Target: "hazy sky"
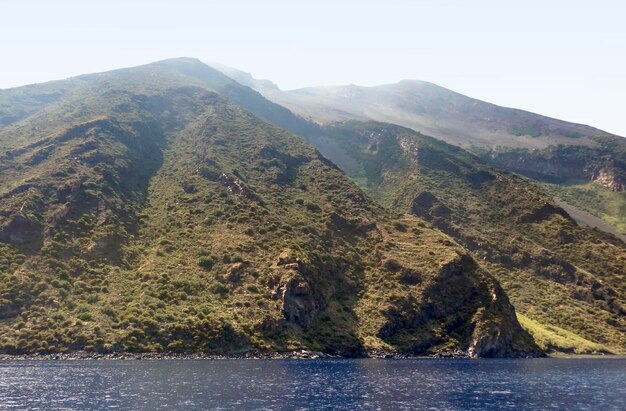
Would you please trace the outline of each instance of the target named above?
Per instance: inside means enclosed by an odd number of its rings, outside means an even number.
[[[472,0],[298,1],[261,0],[257,1],[65,0],[4,0],[1,5],[0,40],[0,89],[144,63],[172,57],[189,56],[208,62],[215,61],[251,72],[255,77],[271,79],[284,89],[316,85],[345,84],[372,85],[395,82],[407,78],[426,80],[468,95],[502,105],[521,108],[571,121],[585,123],[626,136],[625,94],[626,88],[626,2],[598,0],[590,1],[505,1]]]

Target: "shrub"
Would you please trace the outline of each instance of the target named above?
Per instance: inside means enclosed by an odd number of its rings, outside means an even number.
[[[79,314],[78,318],[82,321],[92,321],[92,319],[93,319],[91,314],[87,312],[82,312],[84,313]]]
[[[406,232],[407,230],[407,226],[404,224],[400,222],[397,221],[393,223],[393,227],[397,230],[401,232]]]
[[[206,270],[210,270],[213,266],[215,262],[214,258],[210,256],[202,256],[198,258],[197,264],[201,267]]]
[[[314,212],[316,213],[321,211],[321,208],[316,204],[311,202],[307,202],[306,205],[306,207],[309,211]]]
[[[102,308],[102,313],[107,316],[113,318],[116,316],[116,313],[113,307],[112,307],[108,305]]]
[[[210,289],[214,294],[223,295],[227,293],[228,292],[228,288],[224,285],[220,283],[216,282],[213,282],[215,283],[211,284]]]

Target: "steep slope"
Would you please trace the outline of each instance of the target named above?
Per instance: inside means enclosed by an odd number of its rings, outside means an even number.
[[[268,90],[264,92],[267,97],[301,115],[324,123],[349,119],[368,119],[397,124],[434,136],[450,143],[468,148],[473,146],[492,148],[500,147],[527,148],[544,148],[556,144],[595,146],[594,136],[610,137],[609,133],[587,126],[567,122],[519,110],[501,107],[462,95],[431,83],[413,80],[404,80],[398,83],[372,87],[349,86],[315,87],[286,91]]]
[[[303,133],[315,125],[296,116],[287,109],[266,99],[256,91],[228,77],[221,72],[193,58],[177,58],[152,63],[147,65],[101,73],[82,75],[65,80],[3,90],[0,91],[0,132],[14,123],[30,115],[29,123],[38,122],[40,128],[60,120],[68,121],[85,114],[80,112],[81,108],[77,106],[69,107],[65,104],[60,104],[66,112],[46,111],[63,97],[75,102],[80,102],[80,96],[90,99],[94,94],[99,96],[98,91],[124,83],[143,91],[152,91],[167,86],[178,86],[182,85],[204,87],[215,91],[229,100],[251,112],[263,120],[298,133]],[[14,127],[7,130],[12,136],[26,125],[22,124],[19,130]],[[90,106],[99,106],[102,102],[90,101]],[[126,90],[119,90],[123,94]]]
[[[419,354],[461,350],[472,356],[535,355],[539,352],[531,337],[520,327],[512,305],[496,280],[449,237],[414,215],[396,215],[370,201],[340,170],[303,141],[233,105],[244,89],[228,94],[232,83],[206,80],[203,73],[214,74],[186,60],[81,77],[79,87],[69,81],[66,93],[0,130],[0,351],[12,353],[72,351],[197,351],[228,354],[253,350],[315,349],[350,355],[362,355],[371,348]]]
[[[0,90],[0,129],[6,126],[16,122],[36,112],[60,99],[71,89],[77,85],[78,81],[55,81],[40,85],[33,85],[7,90]]]
[[[465,151],[402,127],[379,123],[346,122],[327,126],[326,135],[311,141],[328,157],[339,165],[376,199],[400,212],[409,212],[427,220],[470,250],[471,255],[497,277],[520,313],[535,324],[533,331],[552,329],[558,327],[595,344],[573,346],[560,340],[545,349],[624,352],[626,348],[626,281],[626,245],[618,239],[579,226],[536,185],[519,177],[498,170]]]
[[[583,208],[620,230],[619,221],[624,217],[619,213],[606,212],[610,209],[620,210],[626,206],[624,198],[617,195],[618,203],[614,208],[602,201],[589,202],[579,198],[580,190],[568,187],[591,183],[618,193],[626,189],[626,139],[583,125],[566,122],[524,111],[501,107],[462,95],[427,82],[405,80],[398,83],[374,87],[345,86],[329,87],[315,87],[289,91],[274,89],[259,89],[265,96],[302,116],[323,124],[335,121],[356,120],[375,120],[404,126],[464,148],[499,166],[545,183],[558,184],[553,191],[568,192],[569,201],[575,206]],[[601,194],[601,198],[612,194]]]

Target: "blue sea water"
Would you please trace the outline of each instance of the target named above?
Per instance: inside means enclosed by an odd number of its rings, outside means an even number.
[[[403,360],[228,360],[10,361],[0,362],[0,409],[59,410],[110,409],[137,410],[180,409],[188,410],[201,409],[296,409],[465,410],[626,410],[626,359],[565,359],[464,360],[411,359]]]

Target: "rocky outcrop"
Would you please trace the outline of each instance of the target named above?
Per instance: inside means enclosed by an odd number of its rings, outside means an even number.
[[[608,188],[613,191],[620,192],[626,190],[626,179],[622,178],[621,179],[614,169],[600,169],[595,172],[591,179],[593,182]]]
[[[451,210],[440,200],[435,195],[430,192],[423,192],[413,199],[411,206],[411,213],[427,219],[436,218],[443,218],[447,217],[451,214]]]
[[[555,215],[559,215],[573,222],[574,221],[565,210],[559,207],[549,203],[545,203],[545,204],[529,213],[525,214],[519,217],[519,222],[524,223],[535,223],[546,220],[550,218]]]
[[[289,323],[298,325],[304,328],[308,327],[315,319],[318,314],[325,304],[316,296],[312,285],[307,279],[308,275],[305,263],[290,250],[285,250],[279,257],[274,267],[274,275],[269,285],[272,290],[273,298],[279,300],[282,306],[282,310],[285,320]]]
[[[254,201],[260,204],[264,204],[261,198],[244,184],[239,178],[229,176],[224,173],[222,173],[219,180],[228,191],[232,194],[236,196],[241,196],[249,200]]]
[[[473,331],[467,352],[470,357],[492,358],[515,357],[536,357],[542,354],[532,338],[520,325],[516,316],[515,311],[506,294],[495,280],[488,278],[485,285],[488,292],[487,298],[482,300],[483,306],[478,308],[472,319]]]
[[[395,302],[386,312],[387,321],[379,332],[379,337],[401,350],[419,354],[434,354],[439,347],[445,346],[447,350],[451,349],[460,350],[470,357],[515,357],[540,356],[541,352],[529,334],[521,327],[516,318],[515,311],[504,292],[495,279],[482,271],[470,256],[463,255],[441,266],[438,274],[422,292],[420,296],[412,295]]]
[[[28,217],[22,214],[15,214],[4,227],[0,227],[0,242],[11,244],[23,249],[33,250],[41,248],[43,241],[43,226],[39,221],[31,217]]]
[[[615,191],[624,191],[626,187],[626,172],[623,161],[598,149],[579,146],[572,146],[564,147],[555,146],[539,151],[520,150],[502,151],[492,151],[482,156],[487,160],[508,169],[539,180],[555,183],[562,183],[568,181],[588,181],[596,183]]]
[[[314,297],[310,285],[302,276],[297,273],[292,273],[293,275],[285,278],[277,288],[277,293],[282,302],[283,307],[283,311],[285,318],[288,322],[297,324],[305,328],[310,325],[319,311],[319,306]]]

